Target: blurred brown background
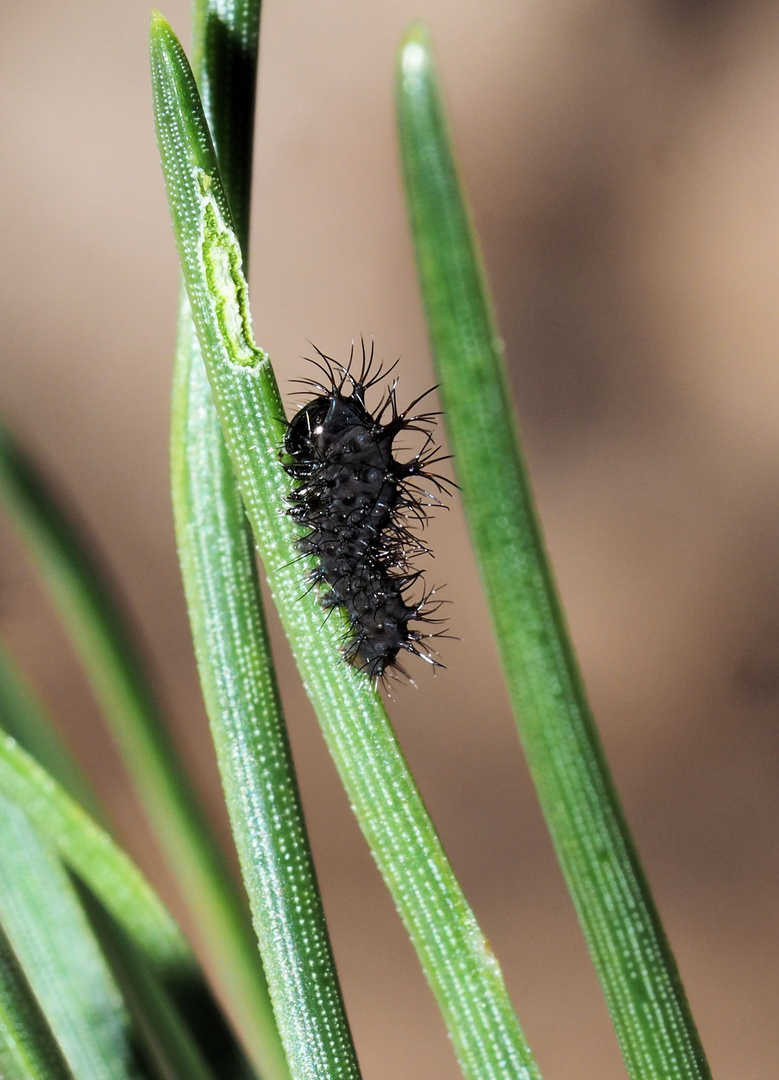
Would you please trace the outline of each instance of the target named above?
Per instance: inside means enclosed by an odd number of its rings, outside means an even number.
[[[285,391],[311,341],[340,358],[358,334],[374,335],[380,355],[404,358],[402,388],[409,398],[432,381],[398,177],[392,110],[393,51],[407,22],[420,15],[431,25],[496,301],[542,520],[603,737],[716,1075],[749,1080],[774,1076],[779,1053],[777,907],[779,699],[779,7],[769,2],[698,0],[413,0],[313,3],[267,0],[264,20],[252,243],[252,300],[257,338],[274,356]],[[226,828],[196,681],[175,558],[167,490],[167,409],[177,290],[176,260],[154,142],[146,50],[148,4],[4,0],[0,12],[0,118],[2,410],[66,490],[105,551],[146,637],[183,752],[220,829]],[[445,672],[398,691],[392,710],[401,739],[464,886],[500,959],[523,1023],[548,1080],[613,1080],[624,1075],[603,1004],[534,800],[504,698],[460,513],[456,508],[432,526],[436,582],[446,582],[455,642],[444,642]],[[281,675],[335,948],[366,1078],[458,1076],[435,1006],[353,821],[284,651]],[[93,772],[131,849],[175,904],[75,661],[7,528],[0,533],[0,628]],[[164,12],[188,42],[188,3],[170,0]]]

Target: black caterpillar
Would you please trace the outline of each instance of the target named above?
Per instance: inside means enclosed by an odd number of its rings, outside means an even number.
[[[439,496],[448,493],[449,482],[428,468],[440,461],[430,428],[436,414],[409,415],[428,390],[400,413],[396,398],[397,378],[391,382],[373,413],[366,407],[365,394],[395,368],[374,367],[373,345],[367,359],[364,342],[359,375],[352,374],[355,348],[346,367],[317,350],[320,360],[312,360],[323,378],[298,380],[318,392],[290,421],[284,442],[285,468],[296,484],[290,498],[290,515],[309,531],[297,542],[302,555],[315,555],[317,566],[308,578],[312,586],[329,586],[320,599],[325,608],[344,607],[352,626],[342,649],[344,658],[376,680],[396,671],[405,674],[398,660],[401,650],[421,657],[435,667],[441,667],[427,641],[444,634],[412,628],[410,624],[440,622],[431,617],[441,602],[430,603],[434,590],[428,590],[416,601],[409,596],[421,579],[421,571],[414,568],[415,559],[431,553],[413,531],[426,524],[428,507],[441,504]],[[406,462],[396,459],[392,447],[400,432],[421,432],[423,447]]]

